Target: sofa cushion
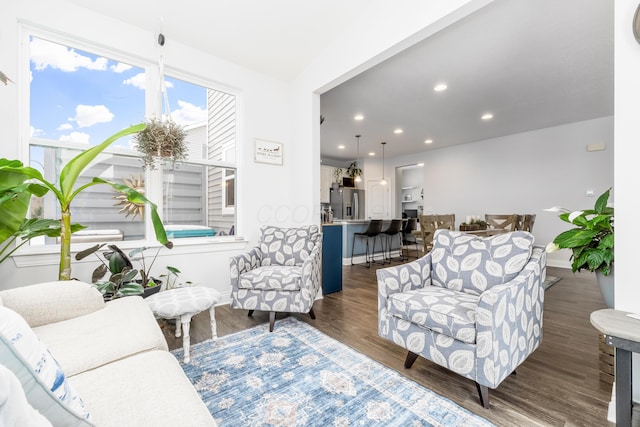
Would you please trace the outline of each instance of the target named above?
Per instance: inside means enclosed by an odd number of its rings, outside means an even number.
[[[301,267],[297,266],[266,266],[259,267],[241,275],[238,284],[238,288],[243,289],[277,290],[282,291],[299,291],[301,288],[301,278],[302,274]]]
[[[119,359],[138,353],[155,349],[168,350],[166,341],[152,312],[140,296],[128,296],[105,303],[104,308],[89,314],[60,322],[44,325],[33,329],[40,339],[47,344],[50,350],[64,368],[69,377]]]
[[[173,355],[165,351],[151,351],[135,355],[80,374],[69,379],[83,397],[98,427],[120,427],[125,426],[146,427],[185,427],[192,426],[197,427],[216,426],[215,422],[207,408],[198,395],[196,390],[198,384],[192,385]],[[215,381],[213,372],[210,377],[202,378],[202,382]]]
[[[434,245],[431,253],[432,265],[432,283],[439,286],[476,295],[480,295],[485,291],[497,285],[503,284],[515,278],[525,265],[531,256],[534,239],[533,235],[527,232],[519,231],[501,234],[485,238],[448,230],[437,230],[434,237]]]
[[[261,229],[261,236],[259,244],[262,255],[261,266],[273,265],[301,265],[309,255],[318,240],[321,231],[317,225],[312,225],[298,228],[283,228],[271,226],[263,226]]]
[[[474,344],[476,340],[475,312],[479,302],[479,296],[460,292],[438,286],[427,286],[423,288],[393,294],[389,297],[387,309],[391,315],[467,343]]]
[[[43,283],[1,291],[3,305],[20,314],[30,326],[34,327],[50,323],[58,322],[91,313],[104,307],[105,303],[102,295],[95,287],[90,284],[74,280],[68,280]]]
[[[20,379],[24,391],[30,404],[41,413],[54,425],[75,426],[93,426],[89,412],[85,409],[83,402],[68,381],[61,367],[46,347],[36,336],[26,322],[20,315],[5,307],[0,307],[0,362],[12,371]]]

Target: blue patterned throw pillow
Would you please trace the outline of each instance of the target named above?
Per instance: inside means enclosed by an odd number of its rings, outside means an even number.
[[[0,362],[14,373],[21,383],[30,405],[46,417],[53,425],[76,426],[93,426],[89,412],[84,408],[84,404],[67,380],[62,369],[43,343],[38,338],[21,316],[8,308],[0,306]]]
[[[475,295],[479,295],[497,285],[504,284],[515,278],[525,266],[531,255],[535,236],[527,232],[519,231],[501,234],[485,238],[459,232],[444,230],[437,230],[434,236],[434,244],[432,252],[432,283],[442,287]]]

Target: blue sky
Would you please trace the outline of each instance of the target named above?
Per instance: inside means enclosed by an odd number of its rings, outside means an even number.
[[[145,120],[144,70],[109,59],[33,37],[30,42],[31,59],[30,64],[31,79],[30,92],[30,116],[31,136],[63,141],[71,141],[96,145],[114,133],[131,125]],[[197,123],[206,119],[206,88],[168,77],[165,77],[172,119],[181,124]],[[125,147],[130,147],[130,140],[123,139],[113,144]]]

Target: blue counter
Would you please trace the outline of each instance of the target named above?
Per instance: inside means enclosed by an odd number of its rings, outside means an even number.
[[[343,248],[342,243],[343,225],[339,223],[325,224],[322,227],[323,236],[322,249],[322,285],[323,295],[342,291],[342,266]]]

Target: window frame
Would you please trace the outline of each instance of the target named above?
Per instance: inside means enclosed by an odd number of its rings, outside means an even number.
[[[160,77],[157,63],[117,50],[25,24],[20,24],[21,45],[19,67],[19,124],[21,144],[19,155],[25,165],[30,163],[30,150],[33,145],[55,148],[63,148],[87,150],[86,144],[48,139],[30,135],[31,116],[30,118],[30,81],[31,57],[29,42],[31,36],[112,60],[143,69],[147,77],[145,88],[145,117],[140,118],[140,122],[162,111],[162,95],[157,93],[158,81]],[[238,230],[237,176],[240,174],[240,150],[241,132],[240,122],[241,104],[241,93],[212,80],[166,65],[164,71],[165,76],[182,80],[188,83],[231,94],[234,98],[236,116],[234,144],[236,162],[201,159],[189,159],[181,163],[204,166],[234,169],[236,202],[234,208],[223,208],[223,214],[234,214],[234,227]],[[143,175],[148,186],[147,197],[157,205],[159,213],[164,211],[162,170],[146,170]],[[148,208],[145,213],[145,240],[129,240],[121,242],[121,247],[155,246],[155,236]],[[16,255],[34,253],[50,253],[58,250],[56,245],[26,245]],[[112,146],[102,151],[106,154],[140,158],[139,151],[118,146]],[[183,244],[194,243],[198,245],[208,242],[225,241],[221,236],[212,237],[184,237],[176,240]],[[205,198],[203,208],[208,211],[208,204]],[[228,150],[230,143],[223,149]]]

